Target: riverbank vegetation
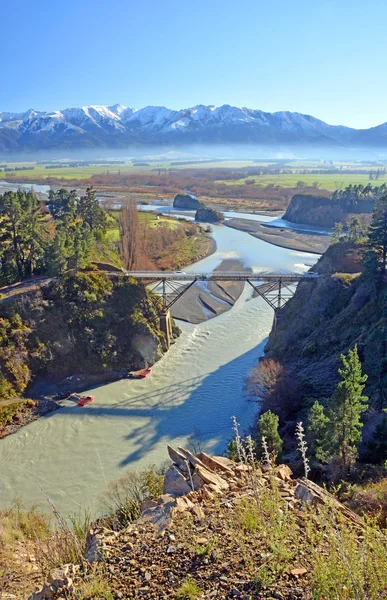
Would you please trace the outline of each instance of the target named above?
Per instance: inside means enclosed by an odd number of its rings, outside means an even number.
[[[291,461],[296,469],[301,469],[301,462],[295,459],[293,437],[297,422],[302,421],[305,425],[310,458],[311,476],[320,481],[341,483],[342,493],[350,497],[354,505],[375,505],[377,489],[384,490],[387,473],[386,415],[387,381],[386,311],[387,293],[386,265],[387,243],[387,194],[377,197],[368,231],[361,227],[358,220],[353,219],[347,232],[337,227],[332,238],[332,244],[313,269],[320,277],[312,284],[300,283],[294,296],[283,309],[266,348],[266,355],[252,372],[248,385],[248,392],[261,399],[263,414],[270,409],[279,419],[279,432],[283,440],[283,456]],[[379,509],[381,514],[386,515],[386,502],[381,501],[379,493]],[[349,495],[348,490],[353,484],[356,488]]]
[[[78,196],[75,190],[60,189],[56,191],[50,191],[47,202],[43,202],[31,191],[6,192],[0,196],[0,219],[1,227],[0,242],[0,285],[8,285],[28,279],[34,275],[59,276],[100,263],[120,268],[123,262],[128,265],[128,252],[133,254],[132,269],[173,269],[203,257],[210,249],[211,244],[199,225],[166,218],[159,219],[157,215],[139,215],[133,197],[123,201],[121,210],[104,210],[98,201],[95,190],[88,187],[84,195]]]
[[[105,372],[139,368],[154,363],[167,348],[164,337],[159,327],[161,299],[135,280],[122,276],[112,280],[105,272],[79,272],[53,281],[45,287],[14,303],[0,305],[0,333],[1,337],[0,356],[0,400],[23,394],[32,381],[38,377],[61,379],[75,373],[98,374],[102,379]],[[179,332],[175,327],[174,334]]]

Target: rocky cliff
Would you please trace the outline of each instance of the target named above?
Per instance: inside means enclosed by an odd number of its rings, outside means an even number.
[[[278,361],[288,369],[291,379],[298,384],[298,397],[302,399],[300,409],[308,404],[310,398],[322,398],[330,395],[338,381],[337,369],[340,365],[340,355],[357,344],[364,370],[368,375],[366,392],[375,408],[379,408],[387,393],[387,346],[386,342],[387,316],[385,308],[387,300],[387,288],[384,282],[362,272],[361,249],[348,243],[332,245],[312,269],[321,275],[314,283],[301,282],[298,286],[295,295],[285,306],[279,316],[276,328],[271,332],[265,355]]]
[[[294,223],[313,225],[324,227],[333,227],[335,223],[340,222],[346,224],[351,214],[364,215],[369,215],[373,208],[373,203],[368,200],[360,200],[355,203],[348,204],[342,201],[333,199],[326,196],[316,196],[304,194],[296,194],[292,198],[283,218]]]
[[[216,223],[216,222],[220,222],[224,220],[224,216],[222,212],[216,210],[208,207],[203,206],[197,210],[195,216],[196,221]]]
[[[197,199],[189,194],[177,194],[174,199],[173,206],[176,208],[181,208],[190,210],[194,210],[198,209],[203,205]]]

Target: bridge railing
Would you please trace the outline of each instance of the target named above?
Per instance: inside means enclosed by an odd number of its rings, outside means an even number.
[[[282,280],[288,282],[297,282],[303,280],[317,279],[320,276],[316,273],[278,273],[256,272],[247,272],[249,271],[237,272],[215,271],[207,273],[159,271],[124,271],[123,274],[137,279],[152,280],[194,281],[249,281],[275,281]]]

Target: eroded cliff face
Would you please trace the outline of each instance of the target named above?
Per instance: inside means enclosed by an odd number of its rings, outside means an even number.
[[[300,282],[293,298],[287,303],[279,317],[276,328],[271,333],[266,349],[266,356],[277,360],[287,368],[291,376],[299,386],[300,396],[305,399],[309,397],[321,398],[332,393],[338,381],[337,369],[340,365],[340,354],[345,353],[357,343],[360,358],[365,372],[369,376],[366,391],[375,407],[379,406],[382,399],[387,393],[387,290],[385,282],[361,273],[360,250],[348,243],[334,245],[323,255],[313,269],[321,275],[316,282]]]
[[[356,203],[352,202],[337,201],[325,196],[316,196],[304,194],[296,194],[292,199],[284,215],[284,219],[295,223],[312,225],[324,227],[333,227],[335,223],[340,222],[346,225],[352,214],[363,215],[363,219],[368,219],[373,207],[373,203],[368,200],[359,199]]]
[[[221,212],[211,208],[203,206],[196,211],[195,218],[196,221],[207,222],[214,222],[212,223],[221,222],[224,220],[224,216]]]
[[[345,222],[345,212],[339,205],[333,202],[330,198],[322,196],[315,196],[303,194],[296,194],[292,199],[284,215],[284,219],[296,223],[321,226],[332,227],[337,222]]]
[[[177,194],[174,199],[173,206],[176,208],[181,208],[185,209],[194,210],[198,209],[202,206],[200,202],[195,198],[189,194]]]

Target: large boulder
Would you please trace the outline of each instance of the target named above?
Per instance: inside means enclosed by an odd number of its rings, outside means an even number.
[[[176,466],[172,465],[168,470],[164,477],[163,492],[165,494],[170,494],[175,497],[182,496],[188,494],[192,489],[182,473]]]
[[[214,209],[207,207],[203,206],[196,211],[195,218],[196,221],[207,222],[211,222],[215,223],[224,221],[224,217],[223,213]]]
[[[174,199],[173,206],[176,208],[181,208],[186,209],[193,210],[197,209],[201,207],[201,203],[194,197],[189,194],[177,194]]]

